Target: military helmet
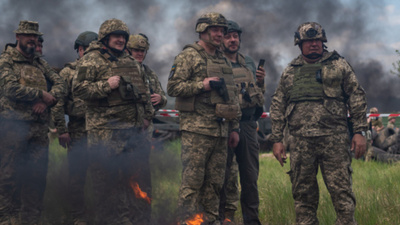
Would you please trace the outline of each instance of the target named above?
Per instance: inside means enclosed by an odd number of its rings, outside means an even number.
[[[195,29],[197,33],[201,33],[205,31],[208,27],[213,26],[221,26],[225,28],[225,30],[228,28],[227,21],[225,17],[221,14],[220,13],[210,12],[212,13],[207,13],[200,16],[200,17],[197,21]]]
[[[78,35],[77,39],[75,40],[74,47],[75,50],[79,48],[79,46],[83,46],[85,47],[89,46],[89,44],[93,41],[98,39],[98,34],[94,32],[90,31],[85,31]]]
[[[129,36],[129,40],[127,44],[127,48],[132,49],[132,48],[142,50],[148,50],[150,45],[148,41],[148,39],[146,35],[139,33],[141,34],[131,35]]]
[[[99,30],[98,37],[99,40],[103,40],[104,38],[110,34],[120,34],[124,35],[126,40],[128,41],[129,37],[129,30],[126,24],[122,21],[118,19],[113,18],[113,19],[106,20],[106,21],[102,23]]]
[[[303,41],[310,40],[320,40],[323,42],[327,42],[325,31],[320,24],[319,24],[315,22],[307,22],[300,25],[295,33],[294,40],[294,44],[297,45],[301,44]]]
[[[242,30],[236,22],[231,20],[228,20],[227,23],[228,27],[227,29],[227,33],[234,32],[236,32],[240,35],[242,32]]]

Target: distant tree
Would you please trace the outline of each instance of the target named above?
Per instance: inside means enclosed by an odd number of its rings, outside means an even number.
[[[397,60],[396,62],[391,65],[393,65],[393,69],[395,70],[390,70],[390,72],[400,77],[400,60]],[[400,51],[398,50],[396,50],[396,52],[400,57]]]

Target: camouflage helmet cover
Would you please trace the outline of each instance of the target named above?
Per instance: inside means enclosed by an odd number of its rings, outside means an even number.
[[[32,21],[22,20],[24,21],[20,21],[19,25],[17,30],[14,31],[14,33],[19,34],[28,34],[43,35],[43,33],[39,32],[39,26],[38,22]]]
[[[315,22],[307,22],[300,25],[295,33],[294,40],[294,44],[297,45],[301,44],[303,41],[308,40],[315,40],[319,39],[323,42],[327,42],[325,31],[320,24],[319,24]]]
[[[121,34],[125,35],[127,41],[129,38],[129,30],[126,24],[122,21],[118,19],[113,18],[113,19],[106,20],[106,21],[102,23],[99,30],[98,37],[99,40],[103,40],[107,35],[112,34]]]
[[[127,48],[131,49],[148,50],[150,45],[148,41],[148,39],[145,35],[141,34],[137,34],[135,35],[131,35],[129,36],[129,40],[127,44]]]
[[[78,35],[77,39],[75,41],[74,45],[74,49],[78,49],[79,46],[83,46],[85,47],[89,46],[89,44],[93,41],[98,39],[98,34],[94,32],[90,31],[85,31]]]
[[[228,20],[227,23],[227,27],[228,25],[227,31],[228,33],[232,32],[236,32],[240,35],[242,32],[242,30],[236,22],[231,20]]]
[[[208,13],[201,15],[199,19],[197,20],[196,27],[195,29],[197,33],[201,33],[205,31],[208,27],[213,26],[221,26],[225,28],[225,31],[228,27],[226,18],[223,15],[219,13],[211,12],[212,13]]]

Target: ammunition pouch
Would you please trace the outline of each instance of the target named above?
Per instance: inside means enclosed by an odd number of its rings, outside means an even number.
[[[240,108],[237,104],[233,105],[227,104],[216,104],[215,111],[216,116],[220,118],[224,118],[228,120],[232,120],[236,118],[240,112]]]
[[[130,76],[121,76],[119,87],[118,89],[122,99],[125,100],[133,100],[137,101],[141,99],[141,95],[139,92],[138,88],[133,84]]]

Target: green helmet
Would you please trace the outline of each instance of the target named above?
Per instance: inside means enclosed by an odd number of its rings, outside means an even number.
[[[148,41],[148,39],[146,35],[139,33],[141,34],[131,35],[130,34],[129,40],[127,44],[127,48],[132,49],[132,48],[137,49],[144,50],[148,50],[150,45]]]
[[[242,32],[242,30],[237,23],[231,20],[228,20],[227,23],[227,33],[233,32],[237,32],[240,35]]]
[[[225,28],[225,32],[226,31],[228,27],[226,18],[221,14],[220,13],[210,12],[212,13],[207,13],[200,16],[200,17],[197,21],[195,29],[197,33],[201,33],[205,31],[208,27],[213,26],[221,26]]]
[[[294,44],[297,45],[301,44],[303,41],[308,40],[320,40],[323,42],[327,42],[325,31],[320,24],[319,24],[315,22],[307,22],[300,25],[295,33],[294,40]]]
[[[38,38],[38,42],[43,43],[44,42],[43,35],[39,35]]]
[[[106,21],[102,23],[99,30],[99,34],[98,38],[100,41],[110,34],[120,34],[124,35],[126,40],[128,41],[129,37],[129,30],[126,24],[122,21],[118,19],[113,18],[113,19],[106,20]]]
[[[81,46],[88,47],[91,42],[98,39],[98,37],[97,33],[90,31],[86,31],[79,34],[79,35],[75,41],[74,48],[75,50],[79,48],[79,46]]]

